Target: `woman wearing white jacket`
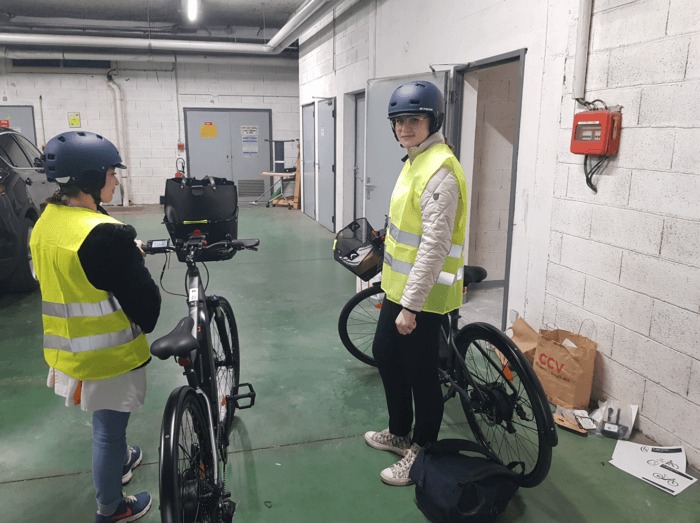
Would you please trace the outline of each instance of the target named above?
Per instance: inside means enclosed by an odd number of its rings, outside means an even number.
[[[373,346],[373,354],[383,381],[389,414],[389,427],[381,432],[367,431],[364,439],[372,447],[393,452],[404,457],[399,462],[381,472],[381,480],[392,485],[410,485],[408,473],[421,446],[437,440],[443,413],[442,393],[438,377],[439,328],[445,314],[460,307],[462,300],[464,253],[464,241],[466,233],[467,187],[462,168],[439,130],[444,118],[444,98],[436,86],[429,82],[417,81],[402,85],[391,96],[388,114],[395,137],[407,151],[408,157],[392,194],[383,268],[382,287],[386,294],[379,318]]]

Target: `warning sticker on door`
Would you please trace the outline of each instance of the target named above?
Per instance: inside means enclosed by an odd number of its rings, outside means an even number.
[[[258,154],[258,126],[241,126],[242,146],[242,150],[244,157],[250,157]]]
[[[217,126],[212,124],[214,122],[205,122],[204,125],[200,126],[201,132],[201,137],[206,138],[217,137]]]

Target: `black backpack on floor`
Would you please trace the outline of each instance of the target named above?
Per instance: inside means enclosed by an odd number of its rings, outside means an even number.
[[[518,489],[520,475],[512,470],[518,463],[505,467],[489,450],[474,442],[457,439],[448,439],[428,444],[421,449],[408,475],[416,486],[416,505],[432,523],[493,523],[498,514],[502,513]],[[464,455],[461,451],[481,454],[477,457]]]

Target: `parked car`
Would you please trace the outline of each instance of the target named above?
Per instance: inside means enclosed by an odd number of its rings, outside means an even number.
[[[0,292],[31,292],[39,286],[33,266],[29,244],[29,240],[33,227],[45,206],[44,201],[58,189],[58,185],[47,180],[43,168],[41,152],[25,137],[18,132],[8,128],[0,128]]]

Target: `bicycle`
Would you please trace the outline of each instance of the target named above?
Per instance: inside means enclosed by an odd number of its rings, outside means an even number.
[[[545,480],[551,466],[552,448],[558,444],[558,438],[551,410],[542,386],[529,363],[515,344],[500,330],[486,323],[470,323],[459,329],[459,309],[446,314],[445,322],[441,328],[439,358],[440,383],[447,389],[443,397],[443,402],[458,396],[469,425],[477,442],[492,451],[506,466],[521,466],[520,484],[524,487],[533,487]],[[338,328],[342,343],[353,356],[366,364],[377,366],[371,352],[377,322],[384,298],[379,281],[351,297],[340,313]],[[383,258],[383,241],[387,230],[374,231],[363,219],[358,219],[338,234],[334,248],[336,253],[335,259],[366,281],[380,272]],[[464,266],[464,289],[470,283],[478,283],[486,277],[486,271],[482,267]],[[363,250],[370,253],[372,261],[379,258],[379,263],[373,261],[369,269],[357,270],[363,264],[357,254]],[[343,235],[343,231],[349,228],[352,233]]]
[[[199,236],[191,235],[187,241],[176,240],[173,246],[169,240],[149,241],[143,251],[149,254],[175,252],[187,266],[186,276],[188,315],[179,322],[173,331],[152,343],[151,354],[162,360],[174,357],[182,368],[189,384],[174,389],[166,403],[162,421],[159,454],[159,475],[161,522],[168,523],[231,522],[236,506],[225,489],[225,470],[229,440],[235,410],[252,408],[256,395],[251,383],[240,383],[240,349],[236,321],[230,304],[223,296],[207,295],[197,266],[197,262],[229,259],[238,251],[246,249],[256,250],[260,240],[244,240],[228,239],[207,245],[206,236],[200,232]],[[250,403],[243,405],[239,401],[248,399]]]

